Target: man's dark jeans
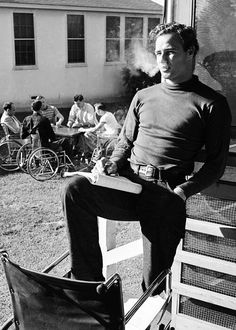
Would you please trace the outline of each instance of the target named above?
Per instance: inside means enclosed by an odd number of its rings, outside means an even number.
[[[143,180],[135,174],[130,171],[127,176],[136,182],[141,183],[143,187],[142,191],[139,195],[93,185],[84,177],[76,176],[69,180],[64,189],[62,196],[63,209],[67,225],[71,257],[72,271],[76,278],[83,280],[99,281],[104,279],[102,273],[102,257],[98,239],[97,216],[113,220],[128,221],[139,221],[141,226],[143,241],[143,281],[142,286],[144,291],[162,270],[171,267],[179,240],[183,237],[186,219],[185,204],[181,198],[171,191],[166,184],[156,184]],[[161,292],[164,287],[161,287],[157,293]]]

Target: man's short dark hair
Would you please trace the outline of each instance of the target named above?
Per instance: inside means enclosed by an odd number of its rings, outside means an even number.
[[[41,95],[39,95],[34,99],[38,101],[39,101],[43,99],[45,99],[45,97]]]
[[[103,103],[95,103],[94,106],[96,108],[99,110],[106,111],[106,105]]]
[[[195,29],[193,27],[178,23],[174,22],[169,22],[171,23],[161,24],[157,25],[150,33],[149,35],[151,40],[155,42],[158,37],[162,35],[167,34],[173,33],[177,34],[182,41],[184,51],[186,51],[190,49],[194,50],[192,51],[195,57],[199,49],[199,46],[197,38]]]
[[[4,102],[3,107],[3,108],[5,111],[12,108],[12,106],[13,102]]]
[[[33,102],[32,105],[32,109],[37,112],[40,111],[40,110],[42,106],[42,102],[38,100],[37,100]]]
[[[74,100],[75,102],[79,101],[83,101],[84,98],[83,95],[79,94],[77,94],[74,96]]]

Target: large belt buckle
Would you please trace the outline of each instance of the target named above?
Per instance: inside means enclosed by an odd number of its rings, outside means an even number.
[[[155,167],[151,165],[147,165],[145,169],[145,176],[150,177],[154,177],[155,171]]]

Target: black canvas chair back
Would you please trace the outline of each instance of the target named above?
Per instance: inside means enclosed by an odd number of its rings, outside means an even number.
[[[56,277],[22,268],[10,261],[6,253],[3,253],[2,259],[7,280],[11,295],[14,317],[15,328],[27,330],[74,330],[90,330],[88,329],[101,330],[107,329],[114,330],[121,330],[125,328],[124,323],[124,315],[122,294],[121,281],[118,274],[113,275],[110,279],[103,283],[99,282],[94,282],[80,281]]]

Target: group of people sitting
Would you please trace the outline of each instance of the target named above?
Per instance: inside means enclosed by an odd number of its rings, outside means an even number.
[[[25,139],[30,136],[32,140],[32,146],[35,148],[40,146],[49,148],[55,151],[64,150],[70,158],[77,157],[80,159],[83,153],[85,158],[89,159],[93,151],[96,147],[99,138],[104,144],[118,136],[124,121],[125,115],[125,110],[119,108],[115,114],[106,109],[105,103],[97,103],[93,106],[85,101],[83,95],[74,95],[74,103],[70,110],[66,126],[70,128],[78,128],[79,135],[73,140],[73,144],[68,138],[63,138],[57,139],[52,126],[60,127],[64,121],[64,117],[56,107],[51,105],[47,104],[45,97],[41,96],[37,96],[34,100],[31,105],[32,114],[24,118],[22,124],[15,115],[15,106],[13,102],[6,102],[2,105],[4,111],[1,118],[1,124],[6,127],[9,134],[18,134],[21,139]]]
[[[117,137],[120,131],[122,126],[122,122],[119,123],[114,114],[108,111],[104,103],[98,103],[94,104],[94,107],[90,104],[84,101],[83,95],[74,95],[74,103],[71,108],[69,115],[67,126],[69,127],[78,128],[78,130],[81,134],[77,137],[77,141],[75,143],[75,153],[80,157],[82,153],[86,158],[90,158],[92,152],[97,146],[98,138],[104,144]],[[118,109],[119,113],[123,111]],[[122,114],[125,115],[125,112]]]

